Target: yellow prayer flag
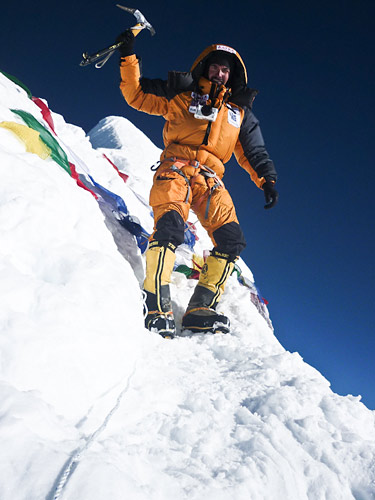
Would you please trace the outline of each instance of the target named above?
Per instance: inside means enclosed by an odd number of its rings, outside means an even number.
[[[45,159],[49,157],[52,151],[47,146],[40,138],[40,134],[35,130],[25,125],[14,122],[4,121],[0,123],[0,127],[4,128],[11,131],[23,142],[26,147],[26,151],[38,155],[41,159]]]

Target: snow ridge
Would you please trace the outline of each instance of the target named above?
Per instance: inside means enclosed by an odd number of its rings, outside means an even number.
[[[375,413],[367,409],[357,397],[333,394],[328,381],[296,353],[286,352],[250,299],[249,289],[241,285],[232,274],[219,308],[233,320],[230,335],[179,337],[169,342],[143,328],[141,283],[144,272],[144,261],[133,236],[109,217],[89,192],[83,190],[51,159],[44,160],[26,150],[25,146],[11,131],[0,128],[0,233],[0,400],[0,499],[5,500],[67,499],[72,500],[165,500],[218,500],[369,500],[375,498]],[[151,232],[152,220],[147,202],[152,175],[149,169],[161,152],[125,118],[111,117],[102,120],[87,137],[81,128],[66,123],[62,116],[52,112],[56,132],[71,161],[79,159],[99,183],[123,198],[132,214]],[[44,124],[40,110],[19,87],[0,73],[0,121],[22,122],[10,109],[24,109]],[[175,316],[179,323],[196,282],[174,271],[171,286]],[[194,250],[199,255],[211,247],[207,236],[197,223],[199,240]],[[178,263],[191,264],[192,251],[182,245],[177,254]],[[130,178],[126,184],[103,156],[103,151]],[[243,261],[239,263],[244,276],[253,281],[251,271]]]

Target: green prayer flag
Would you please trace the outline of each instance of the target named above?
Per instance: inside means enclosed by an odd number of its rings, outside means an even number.
[[[32,94],[31,92],[26,85],[21,82],[18,78],[3,71],[0,71],[1,73],[20,87],[27,93],[29,98],[31,99],[32,98]]]

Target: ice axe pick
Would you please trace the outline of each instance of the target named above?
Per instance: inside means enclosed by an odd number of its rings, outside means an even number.
[[[87,52],[83,53],[83,58],[79,66],[86,66],[96,61],[95,67],[99,69],[104,65],[113,54],[117,48],[121,46],[123,42],[118,42],[106,48],[96,52],[91,55],[90,56]],[[134,15],[138,23],[130,28],[135,37],[139,34],[141,30],[145,29],[149,30],[152,36],[155,35],[155,31],[152,25],[147,21],[145,17],[138,9],[130,8],[117,4],[116,6]]]

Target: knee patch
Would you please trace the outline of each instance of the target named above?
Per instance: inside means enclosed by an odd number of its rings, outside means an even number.
[[[153,235],[153,239],[159,242],[170,242],[177,247],[184,242],[184,221],[180,214],[174,210],[172,210],[167,212],[157,221],[156,225],[156,229]]]
[[[242,230],[240,226],[237,222],[231,222],[226,224],[225,224],[213,232],[213,237],[216,243],[215,248],[218,252],[222,252],[230,255],[231,256],[239,256],[242,251],[246,246],[245,238]]]

